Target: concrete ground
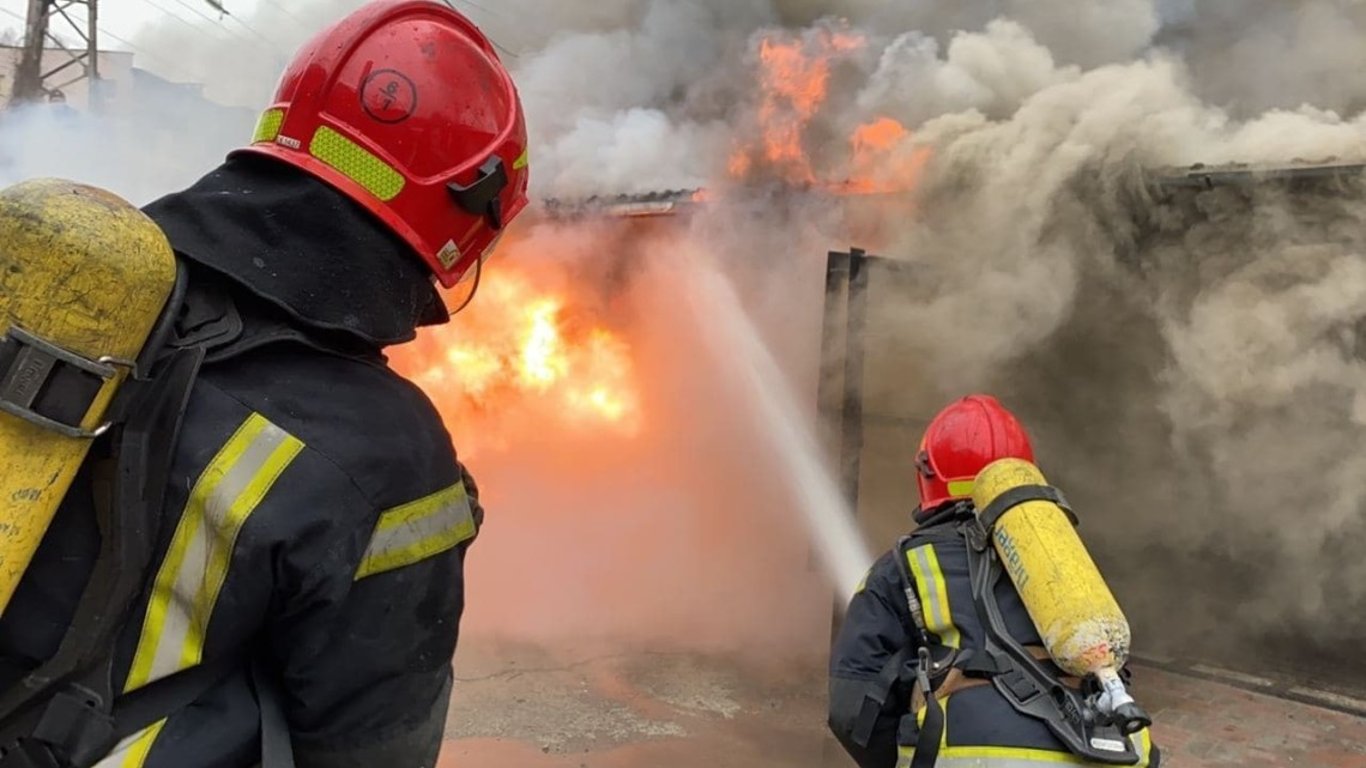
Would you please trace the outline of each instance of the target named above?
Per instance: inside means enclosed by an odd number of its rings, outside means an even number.
[[[845,768],[851,765],[824,734],[824,679],[818,665],[791,672],[745,670],[725,660],[682,654],[593,654],[555,659],[533,648],[481,643],[462,648],[456,667],[459,680],[447,728],[447,741],[438,768]],[[1165,753],[1164,765],[1180,768],[1366,768],[1366,718],[1258,693],[1256,681],[1221,681],[1142,666],[1135,669],[1143,703],[1156,718],[1155,736]]]

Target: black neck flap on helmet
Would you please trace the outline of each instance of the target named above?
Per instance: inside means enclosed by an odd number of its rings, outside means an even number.
[[[428,270],[406,244],[369,213],[327,184],[275,160],[247,155],[232,158],[187,189],[156,200],[143,210],[163,228],[173,247],[187,259],[228,277],[259,297],[283,309],[296,322],[305,327],[348,333],[380,348],[412,340],[419,326],[444,324],[450,317]]]

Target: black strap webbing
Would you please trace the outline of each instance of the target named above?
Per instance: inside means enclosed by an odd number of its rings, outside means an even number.
[[[266,670],[263,664],[258,661],[252,665],[252,683],[255,690],[260,712],[261,759],[260,768],[295,768],[290,731],[281,703],[282,696],[275,677]]]
[[[850,734],[851,740],[862,748],[869,746],[879,718],[882,714],[900,678],[901,670],[908,656],[908,649],[904,647],[889,657],[881,669],[875,681],[865,688],[859,711]]]
[[[1052,486],[1034,485],[1027,485],[1013,488],[1001,494],[979,513],[980,523],[986,531],[991,532],[995,525],[1004,514],[1015,507],[1026,502],[1043,500],[1052,502],[1064,510],[1075,527],[1079,522],[1063,494]]]
[[[116,739],[121,740],[137,733],[192,704],[220,682],[240,664],[240,657],[225,656],[203,662],[196,666],[157,681],[114,700],[113,712]]]
[[[918,679],[925,692],[926,706],[926,715],[918,730],[917,741],[910,768],[933,768],[936,764],[945,726],[945,714],[938,697],[930,686],[928,675],[928,649],[922,649]]]
[[[910,768],[932,768],[937,761],[940,743],[945,725],[944,711],[934,691],[930,678],[930,645],[933,641],[927,628],[915,589],[914,581],[906,554],[914,536],[904,536],[898,542],[896,548],[896,559],[912,620],[918,648],[917,681],[926,698],[926,716],[919,728],[914,756]]]
[[[107,381],[115,378],[116,370],[110,363],[88,359],[15,326],[0,336],[0,410],[46,429],[68,437],[88,439],[98,436],[98,432],[84,430],[80,424],[94,405]]]
[[[153,683],[117,699],[114,706],[115,736],[119,740],[129,737],[194,703],[240,666],[240,657],[224,655]],[[257,698],[260,711],[261,768],[295,768],[289,729],[281,704],[281,695],[274,679],[260,663],[251,663],[251,682]]]

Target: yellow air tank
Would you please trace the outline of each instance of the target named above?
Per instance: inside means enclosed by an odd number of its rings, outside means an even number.
[[[158,320],[176,281],[175,254],[158,226],[131,204],[106,191],[62,180],[31,180],[0,190],[0,615],[4,612],[104,420],[108,407]]]
[[[1027,500],[1008,509],[999,518],[992,533],[993,545],[1054,662],[1069,674],[1081,677],[1094,675],[1109,696],[1102,706],[1110,711],[1131,703],[1118,673],[1128,659],[1131,637],[1129,624],[1065,511],[1051,500]],[[984,510],[1002,494],[1016,488],[1047,485],[1042,472],[1028,461],[1004,458],[982,469],[975,481],[973,500],[977,510]]]

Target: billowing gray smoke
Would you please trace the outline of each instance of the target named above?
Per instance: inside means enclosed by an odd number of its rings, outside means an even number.
[[[1163,3],[1168,25],[1157,37],[1158,42],[1181,51],[1197,73],[1196,91],[1204,98],[1246,116],[1270,108],[1295,108],[1305,103],[1353,115],[1366,107],[1366,80],[1358,75],[1366,68],[1366,51],[1360,43],[1366,31],[1366,6],[1352,0],[1328,0],[1321,2],[1283,2],[1274,0],[1173,0]]]
[[[535,187],[542,197],[575,197],[706,185],[726,192],[695,221],[689,236],[719,252],[759,301],[770,337],[798,373],[811,369],[812,321],[785,322],[793,286],[809,287],[822,250],[867,236],[879,252],[917,265],[914,295],[878,299],[868,353],[882,360],[869,396],[905,416],[923,416],[965,390],[990,389],[1030,417],[1045,469],[1078,498],[1091,540],[1139,627],[1140,643],[1252,653],[1229,638],[1318,637],[1330,647],[1366,632],[1366,574],[1349,545],[1366,533],[1366,378],[1359,335],[1366,308],[1365,209],[1359,184],[1332,192],[1256,187],[1167,193],[1150,184],[1156,171],[1196,164],[1366,161],[1366,6],[1351,0],[938,0],[910,3],[845,0],[492,0],[463,6],[500,41],[528,104]],[[255,109],[264,101],[289,48],[355,2],[261,3],[259,14],[216,35],[168,21],[136,39],[206,83],[208,96]],[[908,193],[872,235],[849,225],[830,198],[791,195],[792,187],[835,189],[852,179]],[[87,174],[142,199],[159,190],[118,183],[126,164],[193,165],[149,150],[107,157]],[[56,162],[58,148],[31,133],[15,134],[12,120],[0,148],[24,144],[22,176]],[[906,130],[861,160],[851,137],[882,117]],[[770,148],[794,137],[797,156]],[[795,240],[814,252],[790,255]]]

